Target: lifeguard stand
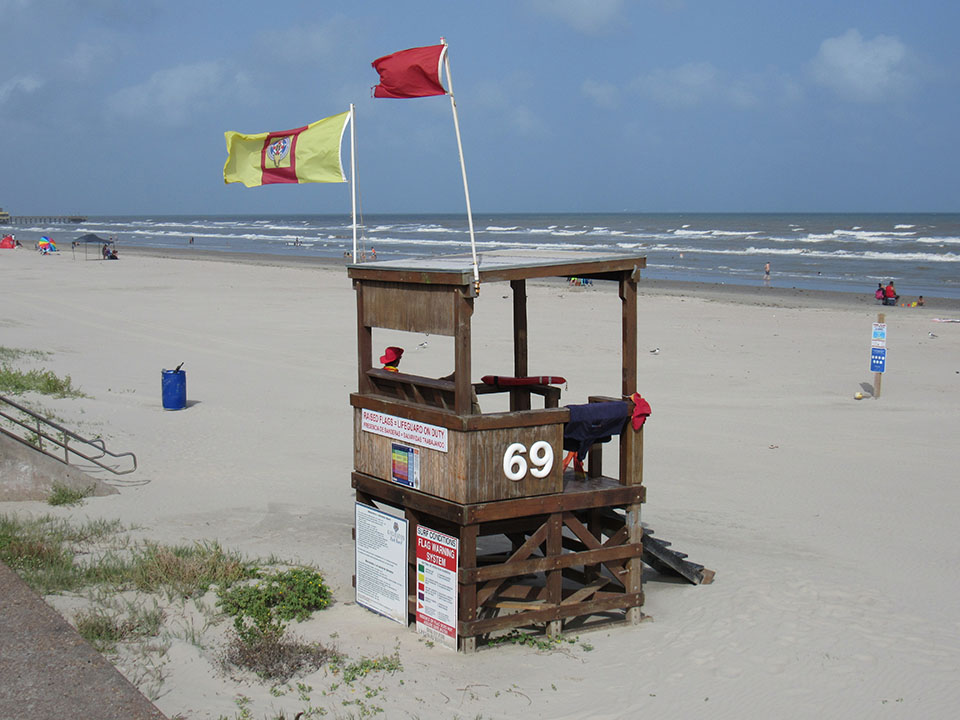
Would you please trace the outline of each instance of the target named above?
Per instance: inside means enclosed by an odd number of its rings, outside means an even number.
[[[627,421],[619,441],[619,478],[603,476],[599,444],[592,446],[585,473],[563,468],[563,435],[572,410],[559,406],[560,388],[545,384],[517,386],[472,382],[471,322],[476,296],[470,256],[452,256],[411,260],[386,261],[348,266],[357,297],[358,391],[349,395],[354,411],[354,469],[352,483],[358,502],[378,508],[390,506],[408,520],[411,538],[421,524],[459,539],[457,630],[462,650],[473,651],[478,638],[510,629],[545,623],[550,634],[560,633],[565,619],[604,615],[634,624],[640,622],[643,601],[641,504],[646,497],[642,481],[642,428],[635,432]],[[621,320],[621,398],[589,397],[590,403],[629,400],[637,389],[637,282],[646,257],[612,253],[498,251],[483,254],[479,272],[481,288],[495,282],[509,282],[513,293],[512,332],[515,377],[528,376],[526,280],[555,276],[618,282]],[[373,367],[372,328],[381,328],[454,337],[454,371],[452,379],[437,379]],[[372,416],[417,432],[426,427],[442,437],[432,449],[429,431],[419,452],[419,478],[416,489],[391,477],[392,438],[363,429]],[[509,392],[509,412],[478,413],[476,394]],[[411,541],[408,568],[411,588],[415,588],[416,562]],[[532,408],[531,395],[543,396],[543,408]],[[416,591],[408,595],[410,614],[415,614]]]

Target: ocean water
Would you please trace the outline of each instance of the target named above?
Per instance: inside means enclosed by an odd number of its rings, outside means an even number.
[[[772,286],[873,293],[878,282],[894,280],[901,297],[914,299],[917,295],[960,298],[960,214],[476,214],[473,219],[478,252],[514,248],[642,252],[647,258],[646,278],[748,285],[763,285],[763,267],[770,262]],[[49,235],[69,252],[71,240],[86,232],[115,238],[122,258],[123,247],[183,248],[192,247],[210,251],[342,258],[352,247],[352,229],[348,215],[208,216],[155,216],[93,217],[81,225],[10,226],[28,248],[43,235]],[[366,215],[360,234],[359,248],[369,254],[375,248],[378,260],[469,252],[469,233],[466,215]]]

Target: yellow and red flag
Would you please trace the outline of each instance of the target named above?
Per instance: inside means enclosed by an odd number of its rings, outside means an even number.
[[[241,182],[247,187],[279,183],[323,183],[346,182],[341,161],[341,141],[350,115],[348,111],[293,130],[248,135],[230,131],[225,133],[228,156],[223,172],[225,183]]]

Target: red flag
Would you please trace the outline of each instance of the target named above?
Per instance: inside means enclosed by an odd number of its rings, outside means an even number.
[[[372,65],[380,75],[380,83],[374,87],[374,98],[409,98],[442,95],[447,93],[440,80],[440,66],[443,61],[446,45],[415,48],[396,52],[373,61]]]

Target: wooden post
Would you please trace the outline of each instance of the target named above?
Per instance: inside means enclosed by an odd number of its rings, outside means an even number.
[[[525,280],[519,279],[510,282],[513,293],[513,332],[514,354],[514,377],[524,377],[528,375],[528,336],[527,299],[525,289]],[[527,410],[531,409],[530,392],[525,390],[511,390],[510,395],[510,411]]]
[[[553,513],[549,516],[545,557],[553,559],[559,558],[563,554],[562,539],[563,526],[562,513]],[[549,604],[559,609],[562,602],[562,569],[554,569],[546,572],[546,599]],[[552,638],[559,637],[562,631],[562,620],[552,620],[547,623],[547,635]]]
[[[628,534],[628,542],[633,543],[641,543],[643,534],[641,522],[641,505],[637,503],[628,506],[625,521]],[[639,555],[626,561],[627,573],[625,584],[626,593],[637,593],[642,591],[642,561]],[[640,605],[626,609],[626,620],[633,625],[639,624],[642,618],[642,613]]]
[[[365,325],[363,282],[354,280],[354,285],[357,296],[357,322],[358,340],[357,344],[358,356],[358,392],[363,393],[368,393],[372,391],[372,386],[367,372],[372,366],[372,328]]]
[[[637,282],[626,273],[620,278],[619,293],[622,303],[622,396],[628,398],[637,390]],[[620,436],[620,467],[619,480],[622,485],[642,485],[642,430],[636,433],[629,425]]]
[[[479,525],[460,526],[459,539],[459,547],[460,567],[457,571],[468,568],[472,569],[477,566],[477,540]],[[477,586],[475,582],[459,585],[459,598],[458,621],[470,622],[477,619]],[[461,640],[461,648],[464,653],[473,653],[476,649],[476,636],[463,636]]]
[[[471,356],[471,322],[473,310],[473,298],[467,296],[467,289],[454,289],[455,320],[455,412],[460,415],[466,415],[472,413]]]
[[[637,282],[630,277],[628,273],[624,273],[619,282],[619,296],[622,302],[622,394],[625,398],[636,391],[637,375]]]
[[[881,392],[881,381],[883,372],[874,372],[874,393],[873,395],[874,399],[879,399]],[[878,313],[877,320],[878,323],[885,323],[885,313]]]

